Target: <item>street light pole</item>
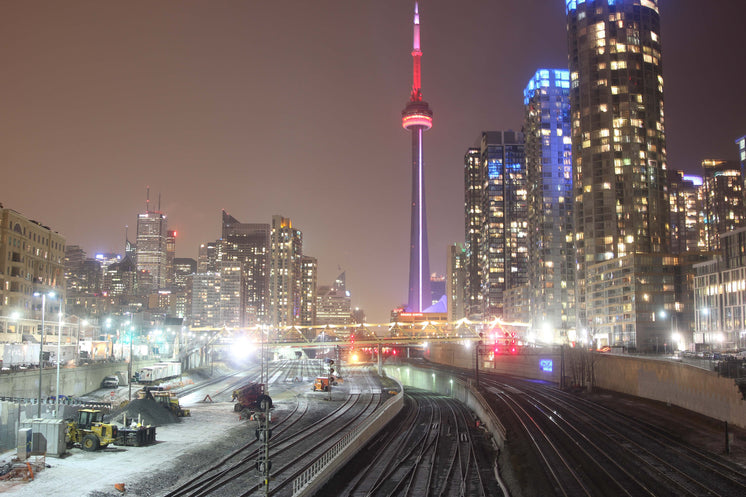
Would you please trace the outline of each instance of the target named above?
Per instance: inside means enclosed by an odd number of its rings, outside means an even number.
[[[40,342],[39,363],[39,376],[38,399],[38,404],[37,417],[41,418],[42,385],[43,359],[43,348],[44,336],[45,318],[45,314],[46,294],[42,293],[42,309],[41,332]]]
[[[128,396],[128,400],[131,401],[132,397],[132,377],[133,347],[133,330],[132,319],[132,315],[130,312],[130,354],[128,368],[128,385],[129,389]]]
[[[58,325],[58,333],[57,354],[56,377],[56,391],[55,414],[55,418],[59,412],[59,402],[60,392],[59,388],[60,374],[61,344],[61,338],[63,319],[63,307],[61,302],[60,307]]]

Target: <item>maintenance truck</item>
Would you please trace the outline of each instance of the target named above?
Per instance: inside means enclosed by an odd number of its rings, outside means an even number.
[[[318,376],[315,380],[312,390],[315,391],[323,391],[325,392],[330,390],[330,378],[327,376]]]
[[[272,400],[265,392],[265,384],[251,382],[233,391],[232,400],[237,401],[234,407],[234,412],[241,412],[245,410],[265,410],[272,407]]]

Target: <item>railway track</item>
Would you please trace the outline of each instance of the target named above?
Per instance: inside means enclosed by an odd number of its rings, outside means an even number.
[[[281,419],[271,425],[272,431],[269,452],[273,464],[270,476],[270,495],[290,495],[290,484],[297,473],[303,470],[332,445],[347,431],[370,415],[383,401],[380,394],[371,392],[350,394],[335,389],[333,401],[324,400],[327,394],[296,394],[292,410]],[[261,444],[254,438],[255,423],[249,422],[245,431],[248,442],[224,458],[185,481],[165,495],[169,497],[232,496],[265,495],[261,476],[255,468]],[[296,364],[292,362],[273,364],[275,381],[279,382],[296,374],[309,372],[309,364]]]
[[[440,497],[457,496],[498,496],[503,494],[494,478],[489,458],[477,456],[473,434],[475,430],[472,415],[465,407],[452,399],[416,389],[406,389],[404,411],[384,430],[346,467],[340,471],[342,477],[334,479],[329,485],[320,491],[319,495],[368,496],[436,496]],[[349,475],[354,472],[355,476],[349,480]]]
[[[684,443],[660,429],[550,386],[518,379],[485,375],[482,380],[486,398],[502,421],[510,427],[508,437],[512,445],[528,442],[532,448],[532,456],[544,470],[545,484],[533,483],[544,488],[543,495],[577,496],[582,495],[656,496],[717,496],[746,495],[746,477],[742,468],[720,457]]]

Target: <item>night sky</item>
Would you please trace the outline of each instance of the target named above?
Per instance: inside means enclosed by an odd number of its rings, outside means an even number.
[[[220,238],[221,208],[243,222],[270,223],[273,213],[289,217],[304,234],[304,253],[319,258],[319,284],[330,284],[341,269],[345,270],[354,305],[366,309],[370,321],[387,321],[389,310],[407,299],[411,157],[409,133],[401,128],[400,115],[411,89],[412,0],[164,1],[4,1],[0,2],[0,159],[2,166],[0,203],[63,233],[69,245],[79,244],[91,255],[101,251],[122,252],[126,225],[133,240],[137,214],[145,210],[146,186],[150,187],[152,208],[157,208],[158,193],[171,229],[178,230],[177,257],[196,257],[198,244]],[[434,111],[434,127],[424,135],[431,271],[444,273],[447,245],[463,241],[463,155],[483,130],[520,129],[523,120],[522,91],[537,68],[567,66],[564,0],[426,0],[421,2],[423,95]],[[742,0],[661,0],[668,167],[697,174],[702,158],[737,159],[735,139],[746,134],[745,65],[744,61],[746,2]]]

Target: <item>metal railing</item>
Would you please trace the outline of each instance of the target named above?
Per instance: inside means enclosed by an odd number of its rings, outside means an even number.
[[[368,442],[371,436],[376,433],[392,419],[400,410],[403,404],[403,388],[400,388],[399,393],[385,402],[382,408],[373,417],[369,417],[365,422],[349,432],[340,440],[323,454],[302,473],[293,480],[293,496],[298,495],[312,483],[318,474],[323,472],[325,468],[354,444],[361,446]]]

